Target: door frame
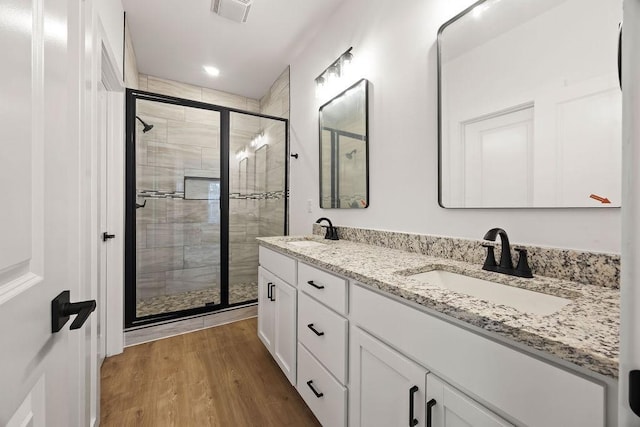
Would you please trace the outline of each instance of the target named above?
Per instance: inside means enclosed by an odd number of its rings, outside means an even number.
[[[107,218],[107,231],[116,235],[115,244],[106,245],[109,274],[107,276],[105,310],[107,314],[105,328],[106,340],[105,355],[109,356],[122,353],[124,344],[124,326],[122,313],[124,304],[124,232],[124,159],[125,155],[123,142],[124,132],[124,86],[117,76],[114,55],[103,42],[101,60],[101,79],[107,90],[107,171],[107,212],[103,212]]]
[[[95,299],[99,306],[97,313],[106,313],[99,325],[106,337],[103,356],[121,353],[123,349],[124,335],[122,320],[122,290],[123,278],[117,280],[118,267],[122,271],[122,256],[118,257],[118,244],[108,245],[112,262],[108,269],[113,272],[110,283],[100,283],[98,262],[103,243],[98,232],[100,214],[114,219],[113,228],[123,242],[124,232],[118,232],[118,200],[122,206],[122,191],[114,193],[118,180],[118,163],[122,169],[123,159],[118,159],[117,148],[122,146],[124,114],[124,87],[116,67],[117,61],[95,3],[91,1],[82,3],[84,40],[92,41],[81,46],[81,111],[80,115],[81,155],[81,171],[79,178],[81,200],[81,213],[80,226],[82,233],[79,249],[84,260],[81,264],[81,293],[84,299]],[[100,418],[100,364],[98,360],[98,315],[90,318],[79,346],[81,373],[80,383],[87,393],[82,397],[80,420],[87,425],[98,425]],[[109,169],[107,173],[107,186],[111,189],[106,198],[113,201],[108,212],[101,212],[100,195],[100,178],[102,170],[100,162],[100,146],[99,84],[105,85],[107,100],[107,115],[110,119],[104,123],[108,134],[106,144]],[[118,292],[120,297],[118,305]]]
[[[636,0],[625,0],[623,6],[623,18],[624,24],[621,41],[621,69],[623,113],[623,130],[622,145],[623,149],[621,221],[622,225],[621,253],[620,320],[620,341],[618,401],[618,424],[628,426],[640,426],[640,418],[631,410],[629,402],[630,384],[630,371],[640,369],[640,310],[640,268],[640,199],[638,195],[640,187],[640,175],[636,166],[640,160],[640,126],[637,118],[640,113],[640,83],[636,77],[640,71],[640,55],[637,50],[640,45],[640,2]]]
[[[106,336],[104,355],[109,356],[122,353],[124,346],[123,304],[124,298],[124,155],[123,139],[124,135],[124,85],[113,49],[109,42],[105,28],[94,6],[92,10],[87,10],[87,32],[91,34],[92,43],[87,52],[87,67],[89,87],[86,91],[85,98],[86,105],[84,121],[86,127],[85,140],[90,141],[90,147],[86,148],[87,164],[91,166],[91,181],[88,185],[91,217],[88,221],[90,245],[89,249],[91,264],[87,289],[98,289],[96,297],[100,296],[99,282],[98,259],[103,243],[94,226],[98,214],[107,216],[109,232],[116,235],[116,239],[106,247],[109,273],[105,287],[104,300],[98,300],[99,308],[106,313],[106,322],[102,327]],[[107,136],[106,146],[107,162],[107,188],[108,212],[101,212],[98,183],[101,170],[97,160],[99,148],[99,109],[98,86],[101,82],[106,87],[108,120],[106,124]]]

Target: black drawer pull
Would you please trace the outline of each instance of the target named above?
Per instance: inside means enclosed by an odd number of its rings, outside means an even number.
[[[320,392],[316,391],[312,384],[313,382],[314,381],[311,380],[307,381],[307,384],[317,398],[319,398],[323,397],[324,394]]]
[[[323,289],[326,287],[322,285],[319,285],[315,284],[313,280],[311,280],[307,282],[307,283],[317,289]]]
[[[432,399],[427,402],[426,415],[427,418],[426,423],[426,427],[432,427],[432,407],[436,405],[436,399]]]
[[[415,385],[410,388],[409,393],[409,427],[413,427],[417,425],[419,421],[414,417],[414,397],[415,393],[419,390],[418,386],[415,386]]]
[[[315,329],[313,324],[308,324],[307,327],[314,332],[317,336],[322,336],[326,334],[323,332],[319,332],[319,331]]]
[[[274,294],[273,296],[273,289],[277,286],[272,283],[274,282],[270,282],[268,283],[267,284],[267,298],[269,298],[269,301],[275,301],[276,299]]]
[[[267,284],[268,288],[268,299],[271,301],[275,301],[275,296],[273,290],[274,292],[275,285],[271,282],[270,282]]]

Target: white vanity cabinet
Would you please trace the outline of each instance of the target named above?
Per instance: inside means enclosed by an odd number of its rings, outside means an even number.
[[[324,426],[338,427],[347,425],[347,401],[348,321],[345,316],[347,312],[347,280],[298,261],[298,282],[299,295],[298,326],[298,374],[297,389],[309,407]]]
[[[357,327],[352,327],[350,335],[350,393],[349,426],[354,427],[380,427],[413,425],[425,427],[425,381],[427,370],[369,335]]]
[[[271,271],[275,270],[285,276],[292,270],[295,276],[295,261],[289,258],[264,248],[260,248],[260,258],[261,266],[258,273],[258,336],[270,352],[292,385],[296,385],[296,367],[297,363],[296,344],[297,336],[296,332],[297,314],[297,290]],[[266,257],[262,257],[264,253],[268,253]]]
[[[427,374],[427,381],[427,416],[431,417],[431,427],[464,427],[468,426],[489,427],[511,427],[512,425],[491,412],[456,389],[447,384],[436,376],[432,374]]]
[[[441,427],[463,427],[467,426],[498,427],[507,427],[512,425],[441,380],[422,366],[409,359],[357,327],[352,327],[350,347],[351,361],[350,411],[349,426],[354,427],[381,427],[407,425]]]
[[[350,322],[365,330],[398,352],[416,361],[440,377],[444,377],[467,395],[474,396],[491,407],[515,424],[536,427],[562,426],[603,427],[605,423],[605,388],[602,384],[589,380],[481,335],[470,331],[461,325],[457,325],[369,289],[352,283],[350,289]],[[509,424],[483,424],[481,420],[473,419],[472,426],[503,425]],[[442,414],[442,404],[431,409]],[[445,415],[451,401],[445,397]],[[432,398],[427,391],[426,402]]]
[[[266,347],[271,351],[274,345],[275,337],[275,305],[272,297],[274,282],[273,275],[261,267],[258,267],[258,336]]]
[[[416,426],[449,427],[559,426],[605,427],[606,386],[522,349],[460,321],[455,320],[405,300],[346,279],[261,246],[259,280],[258,335],[317,418],[326,427]]]

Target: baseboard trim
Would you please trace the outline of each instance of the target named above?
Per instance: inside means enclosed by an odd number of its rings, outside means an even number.
[[[166,338],[207,328],[214,327],[257,316],[257,303],[238,308],[234,308],[206,315],[195,316],[188,318],[125,330],[125,348],[147,342]]]

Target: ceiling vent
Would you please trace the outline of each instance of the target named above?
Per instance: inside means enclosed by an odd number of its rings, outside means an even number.
[[[239,23],[243,23],[247,21],[248,14],[250,10],[253,0],[212,0],[211,10],[217,14],[223,17]]]

